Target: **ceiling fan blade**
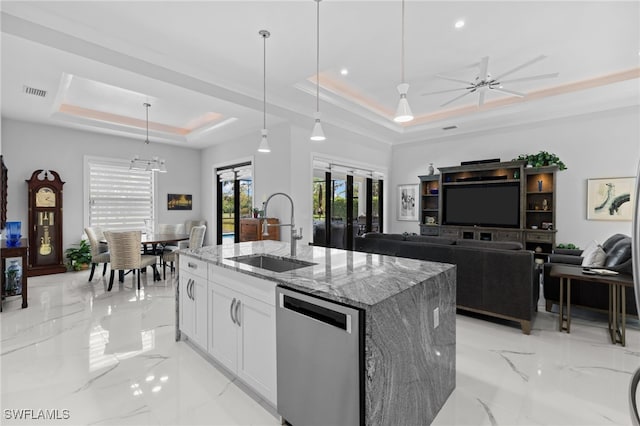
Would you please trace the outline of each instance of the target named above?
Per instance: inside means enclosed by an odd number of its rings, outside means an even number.
[[[490,89],[495,91],[519,97],[524,97],[527,95],[526,94],[510,90],[502,88],[491,87]]]
[[[528,77],[519,78],[515,79],[501,81],[500,83],[509,83],[527,81],[532,80],[536,80],[550,78],[554,78],[558,76],[559,74],[557,71],[556,73],[544,74]]]
[[[472,93],[473,92],[467,92],[463,94],[452,99],[448,101],[443,104],[439,105],[442,107],[443,107],[459,99]]]
[[[479,80],[484,82],[487,78],[488,70],[488,62],[489,58],[490,57],[486,56],[481,59],[480,66]]]
[[[495,76],[495,80],[500,81],[500,79],[521,69],[531,65],[537,62],[546,58],[546,55],[541,55],[537,57],[514,68],[496,77]]]
[[[425,96],[429,95],[445,93],[458,91],[463,90],[467,90],[469,89],[465,87],[465,88],[450,89],[448,90],[437,91],[422,93],[421,96]]]
[[[461,83],[466,85],[468,86],[473,84],[468,81],[466,81],[459,79],[455,78],[439,74],[438,74],[434,77],[447,80]]]

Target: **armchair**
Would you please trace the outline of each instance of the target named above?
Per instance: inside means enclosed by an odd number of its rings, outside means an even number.
[[[543,288],[547,311],[551,311],[552,305],[559,303],[559,279],[549,276],[552,264],[562,264],[581,265],[583,260],[582,250],[555,249],[553,254],[549,255],[548,260],[544,267],[544,279]],[[604,268],[624,274],[632,274],[631,238],[622,234],[615,234],[609,238],[601,245],[606,255]],[[572,280],[571,293],[571,301],[573,305],[604,311],[608,311],[609,295],[608,287],[586,281]],[[626,313],[636,315],[634,288],[626,288]]]

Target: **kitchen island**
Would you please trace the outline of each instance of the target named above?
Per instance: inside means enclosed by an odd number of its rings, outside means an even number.
[[[259,241],[181,251],[179,265],[180,283],[178,291],[177,339],[183,333],[198,347],[276,406],[275,381],[275,285],[359,309],[364,312],[363,412],[364,424],[430,424],[455,387],[455,363],[456,349],[455,326],[455,265],[310,246],[298,247],[297,260],[309,262],[313,265],[285,272],[276,272],[234,261],[260,253],[289,259],[289,244],[276,241]],[[243,327],[240,332],[217,328],[221,321],[231,321],[236,328]],[[251,351],[260,353],[252,359]]]

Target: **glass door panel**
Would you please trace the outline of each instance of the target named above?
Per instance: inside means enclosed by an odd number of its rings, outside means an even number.
[[[342,249],[346,248],[346,242],[347,202],[347,178],[346,174],[333,172],[331,175],[331,197],[330,210],[331,208],[330,221],[331,226],[329,247],[338,248]]]

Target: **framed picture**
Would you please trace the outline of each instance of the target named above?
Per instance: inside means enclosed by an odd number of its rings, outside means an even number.
[[[635,179],[634,177],[624,177],[620,178],[600,178],[587,180],[587,220],[593,220],[626,221],[631,221],[633,215]]]
[[[397,220],[418,221],[418,192],[419,184],[406,184],[404,185],[398,185],[397,198],[396,202],[397,204]]]
[[[167,205],[168,210],[192,210],[192,194],[168,194],[168,198]]]

